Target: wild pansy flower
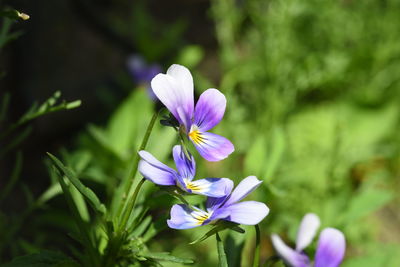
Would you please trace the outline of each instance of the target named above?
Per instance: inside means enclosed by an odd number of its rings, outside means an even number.
[[[128,58],[127,63],[127,67],[130,74],[133,78],[135,82],[139,84],[143,84],[146,88],[149,95],[152,100],[156,100],[157,98],[151,88],[150,83],[154,76],[161,72],[161,67],[157,64],[149,64],[139,55],[133,55]]]
[[[239,202],[259,186],[263,182],[258,180],[255,176],[249,176],[241,181],[234,191],[230,195],[233,185],[229,188],[226,188],[226,196],[220,198],[208,197],[206,205],[207,212],[194,207],[194,209],[182,204],[176,204],[171,209],[171,218],[167,221],[168,227],[176,229],[185,229],[192,228],[212,223],[218,220],[224,220],[246,225],[253,225],[257,224],[269,214],[269,208],[264,203],[253,201],[249,201]]]
[[[139,171],[143,177],[158,185],[177,186],[186,192],[214,197],[220,197],[225,196],[227,188],[232,188],[233,182],[227,178],[207,178],[193,181],[196,170],[196,165],[193,157],[188,151],[190,159],[188,159],[180,145],[173,146],[173,156],[178,172],[157,160],[155,157],[148,152],[143,150],[139,152],[141,159],[139,163]]]
[[[234,151],[234,146],[227,138],[208,132],[206,132],[218,124],[222,118],[224,114],[226,106],[226,99],[224,95],[216,89],[209,89],[202,93],[195,107],[194,106],[194,96],[193,79],[189,70],[185,67],[180,65],[174,64],[168,69],[166,74],[159,73],[151,82],[153,91],[160,101],[164,104],[177,120],[202,157],[209,161],[218,161],[225,158]]]
[[[343,259],[345,252],[345,239],[342,232],[333,228],[326,228],[321,232],[318,243],[313,266],[311,263],[307,255],[303,251],[312,241],[320,225],[320,221],[317,215],[310,213],[304,216],[301,223],[297,234],[296,249],[292,249],[285,244],[278,235],[274,234],[271,237],[273,245],[280,256],[287,264],[293,267],[335,267],[339,266]]]

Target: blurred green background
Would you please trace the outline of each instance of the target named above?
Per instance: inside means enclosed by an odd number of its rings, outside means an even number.
[[[228,137],[237,149],[228,159],[217,163],[208,163],[195,154],[198,168],[197,177],[229,177],[237,183],[246,176],[255,175],[265,183],[248,198],[266,203],[271,211],[262,224],[262,262],[275,254],[269,239],[270,233],[278,233],[292,244],[301,218],[306,212],[314,212],[320,216],[323,226],[336,227],[345,233],[347,244],[346,256],[343,266],[400,266],[400,211],[399,207],[400,143],[400,2],[395,0],[336,1],[298,0],[215,0],[125,1],[119,0],[21,1],[0,1],[2,5],[9,5],[30,15],[30,20],[12,24],[9,31],[20,35],[0,49],[0,97],[11,93],[8,121],[16,120],[35,100],[42,101],[59,89],[67,100],[81,99],[83,103],[80,108],[46,116],[34,121],[31,135],[0,161],[0,188],[4,188],[12,174],[18,157],[22,158],[20,177],[8,196],[0,201],[0,263],[14,257],[46,249],[61,251],[73,257],[73,240],[67,235],[74,226],[55,179],[47,169],[46,151],[58,155],[108,205],[118,183],[126,173],[132,156],[154,111],[162,105],[152,100],[148,90],[149,84],[133,74],[129,63],[133,54],[147,64],[157,64],[163,72],[173,63],[185,65],[193,72],[196,97],[209,87],[218,88],[227,96],[228,104],[224,120],[212,131]],[[153,232],[150,224],[143,226],[142,233],[150,239],[147,245],[156,251],[172,251],[175,255],[196,259],[196,266],[216,266],[217,256],[214,239],[195,245],[187,245],[208,230],[207,226],[194,230],[178,231],[166,228],[165,222],[173,199],[158,192],[155,186],[148,183],[140,201],[151,206],[151,218],[158,223],[157,232]],[[245,227],[247,234],[224,233],[230,266],[250,266],[255,237],[252,227]],[[157,124],[146,149],[173,167],[170,151],[177,140],[174,130]],[[88,213],[83,203],[80,211],[83,217]],[[6,23],[3,19],[0,30],[4,33]],[[307,251],[313,253],[315,246]]]

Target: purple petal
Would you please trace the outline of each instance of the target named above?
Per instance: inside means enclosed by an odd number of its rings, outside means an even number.
[[[297,251],[301,251],[305,249],[311,242],[316,234],[317,231],[320,225],[320,221],[318,216],[317,215],[312,213],[307,213],[303,218],[300,225],[297,235],[296,245],[296,249]]]
[[[271,236],[271,240],[274,247],[280,257],[289,265],[293,267],[307,267],[311,266],[308,257],[304,254],[293,249],[287,246],[281,239],[278,235],[274,234],[272,235]]]
[[[193,79],[188,69],[183,66],[174,64],[168,69],[166,74],[159,74],[151,80],[151,84],[153,91],[158,98],[168,109],[181,124],[185,125],[187,129],[190,127],[190,122],[193,116],[194,107],[193,86]]]
[[[233,188],[233,182],[230,183],[228,183],[226,188],[225,189],[224,195],[225,196],[216,198],[217,197],[209,197],[207,198],[206,207],[208,212],[212,212],[218,209],[224,202],[229,196]]]
[[[195,211],[191,209],[185,205],[181,204],[175,204],[171,209],[170,216],[172,217],[167,221],[168,227],[175,229],[187,229],[197,227],[207,223],[208,222],[209,214],[199,209]]]
[[[153,156],[148,152],[143,150],[138,153],[142,159],[139,163],[138,169],[142,176],[147,179],[156,184],[161,185],[176,185],[176,179],[177,175],[176,171],[164,164],[159,161]]]
[[[255,201],[246,201],[244,202],[236,203],[231,205],[227,207],[225,205],[220,209],[229,212],[229,216],[225,220],[231,221],[237,223],[247,225],[253,225],[257,224],[267,216],[269,212],[269,208],[263,203]]]
[[[224,205],[224,206],[228,206],[234,203],[239,201],[244,198],[258,187],[262,182],[263,181],[258,180],[257,177],[253,176],[248,176],[248,177],[242,180],[236,187]]]
[[[332,228],[325,228],[321,233],[319,238],[318,245],[315,258],[315,267],[335,267],[339,266],[342,261],[344,257],[346,244],[345,243],[345,238],[342,232],[336,229]]]
[[[181,145],[177,145],[173,147],[173,157],[178,171],[181,177],[190,181],[192,180],[195,174],[196,168],[196,164],[193,156],[188,152],[190,157],[190,159],[187,158],[183,150]]]
[[[216,89],[208,89],[200,95],[200,97],[197,103],[195,108],[194,121],[195,125],[197,125],[200,131],[205,132],[212,128],[219,123],[223,116],[225,111],[226,105],[226,99],[224,95],[220,91]]]
[[[227,139],[219,135],[207,132],[201,132],[196,130],[189,133],[189,137],[202,157],[209,161],[219,161],[225,158],[234,151],[234,147],[232,143]]]
[[[127,63],[128,70],[133,77],[137,83],[150,83],[151,79],[155,77],[157,74],[161,72],[161,69],[159,65],[155,64],[147,64],[143,58],[141,56],[137,55],[133,55],[128,58]]]
[[[227,189],[232,188],[233,184],[233,183],[230,179],[226,178],[204,178],[206,179],[202,179],[190,182],[186,184],[186,188],[190,190],[191,193],[199,194],[204,195],[211,197],[215,197],[219,198],[227,195]]]

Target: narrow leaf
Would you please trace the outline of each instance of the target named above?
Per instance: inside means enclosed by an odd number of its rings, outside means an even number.
[[[142,252],[136,256],[143,257],[149,259],[164,261],[186,264],[192,264],[195,262],[191,259],[187,259],[181,258],[174,256],[168,254],[170,253],[166,252],[156,252],[158,253],[152,252]]]
[[[81,182],[76,176],[73,171],[63,165],[61,161],[56,158],[56,157],[49,153],[47,153],[50,158],[53,162],[59,171],[65,175],[70,181],[87,200],[94,210],[100,212],[101,214],[105,214],[106,212],[106,207],[100,201],[96,195],[92,190],[81,183]]]

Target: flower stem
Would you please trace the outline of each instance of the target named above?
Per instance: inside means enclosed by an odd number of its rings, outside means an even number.
[[[259,266],[260,258],[260,230],[258,225],[259,224],[255,225],[256,237],[256,243],[253,262],[253,267],[257,267]]]
[[[146,179],[144,178],[142,178],[142,179],[138,184],[132,196],[129,200],[127,204],[127,206],[123,213],[121,223],[119,229],[123,231],[125,230],[127,223],[132,212],[137,198],[139,192],[142,186]]]
[[[138,167],[139,162],[140,158],[137,152],[141,150],[144,150],[147,144],[154,125],[159,113],[157,110],[153,115],[149,124],[146,131],[145,135],[139,148],[136,152],[132,161],[132,164],[130,168],[129,174],[124,182],[124,187],[122,201],[119,208],[117,215],[119,218],[124,208],[127,198],[131,190]]]
[[[228,267],[228,265],[223,243],[219,236],[218,231],[216,234],[217,246],[219,258],[219,262],[218,266],[221,267]]]

